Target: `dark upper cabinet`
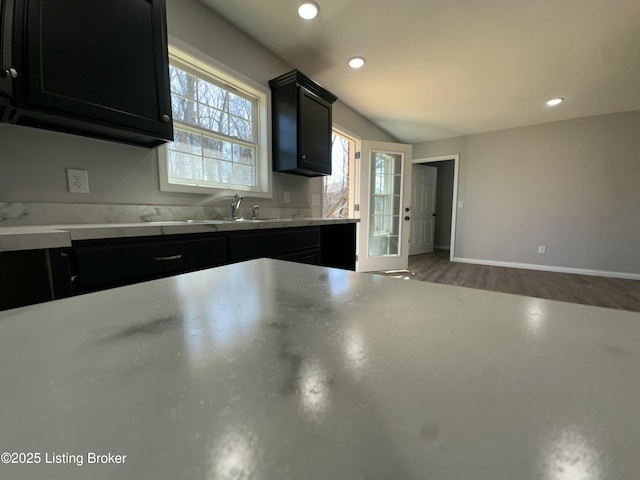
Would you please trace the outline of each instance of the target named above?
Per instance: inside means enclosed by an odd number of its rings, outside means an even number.
[[[274,171],[284,172],[312,177],[331,174],[332,105],[338,98],[295,69],[294,70],[269,81],[272,93],[273,164]]]
[[[9,99],[12,95],[12,84],[13,80],[12,76],[17,74],[12,62],[11,47],[11,38],[13,14],[13,0],[0,0],[0,119],[2,118],[7,106],[9,103]]]
[[[95,0],[15,0],[15,21],[13,31],[13,59],[18,75],[13,84],[14,108],[9,117],[10,122],[151,147],[173,138],[169,87],[165,0],[111,0],[107,2]]]

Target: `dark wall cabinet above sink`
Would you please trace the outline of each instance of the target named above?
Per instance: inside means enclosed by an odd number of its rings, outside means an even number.
[[[332,105],[338,98],[298,71],[294,70],[269,81],[272,93],[273,162],[274,171],[282,172],[312,177],[331,174]]]
[[[3,120],[22,125],[37,127],[151,147],[173,139],[169,85],[165,0],[112,0],[105,2],[94,0],[1,0],[4,13],[2,37],[2,71],[0,81],[0,94],[6,107]]]

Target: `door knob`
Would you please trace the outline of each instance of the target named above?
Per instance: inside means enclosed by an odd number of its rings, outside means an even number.
[[[10,68],[8,69],[4,69],[1,74],[2,77],[5,78],[10,76],[12,78],[17,78],[18,74],[17,70],[14,69],[14,68]]]

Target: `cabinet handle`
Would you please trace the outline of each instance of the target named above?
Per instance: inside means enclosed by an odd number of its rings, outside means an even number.
[[[170,116],[166,114],[165,113],[162,117],[162,120],[165,122],[169,122],[170,120]]]
[[[178,260],[182,258],[182,254],[178,254],[178,255],[169,256],[159,257],[155,257],[155,260],[158,261],[167,261]]]
[[[17,70],[14,69],[14,68],[10,68],[2,71],[2,77],[5,78],[9,76],[14,79],[17,78],[18,74]]]
[[[308,155],[304,154],[300,157],[304,160],[306,160],[307,156]]]

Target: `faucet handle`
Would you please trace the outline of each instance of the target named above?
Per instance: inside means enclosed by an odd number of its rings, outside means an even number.
[[[252,219],[256,219],[259,212],[259,205],[254,205],[252,208]]]
[[[231,204],[231,215],[232,219],[236,219],[238,213],[239,207],[244,197],[240,196],[236,193],[233,197]]]

